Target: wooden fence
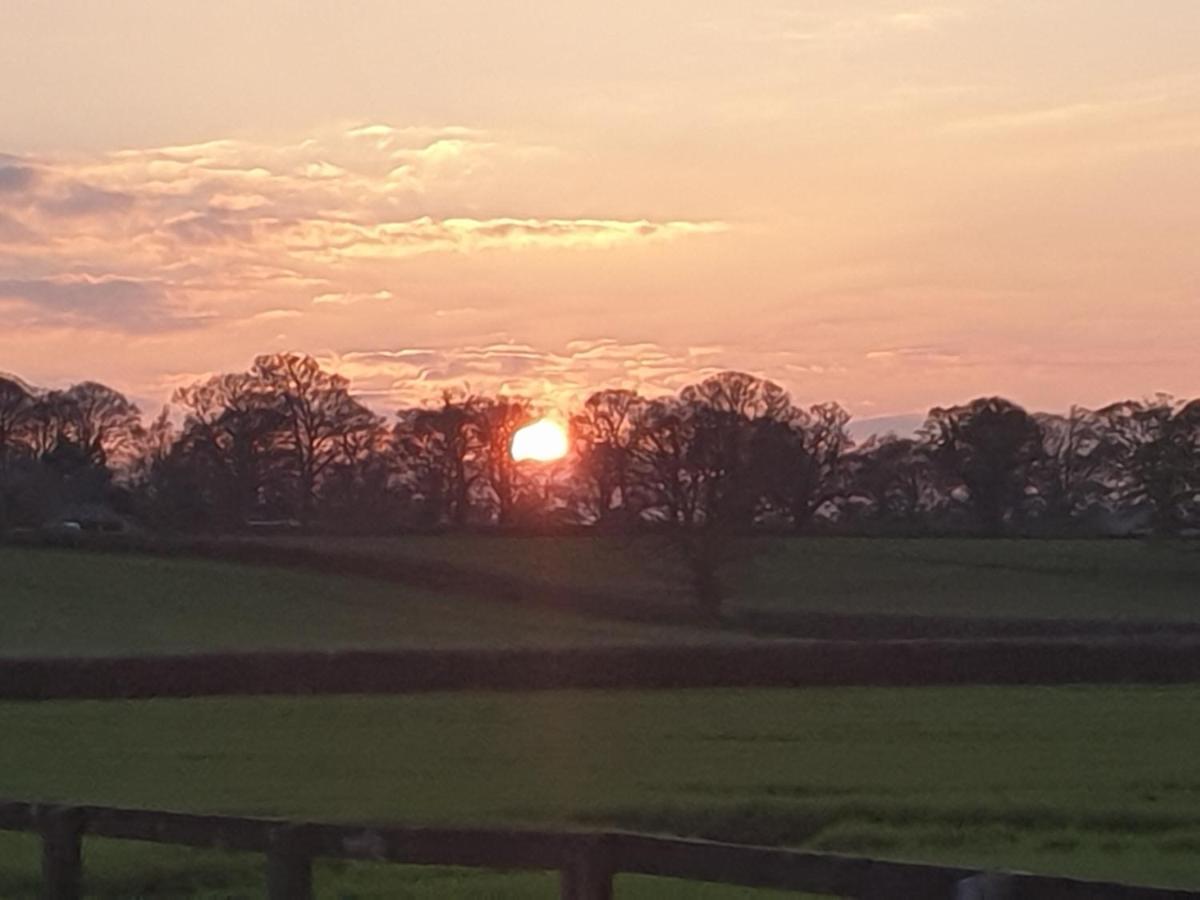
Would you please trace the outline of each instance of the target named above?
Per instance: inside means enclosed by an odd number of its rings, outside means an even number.
[[[1200,892],[1093,882],[1020,873],[983,873],[968,869],[619,832],[415,828],[387,825],[317,823],[95,807],[73,807],[0,801],[0,830],[41,834],[43,895],[48,900],[76,900],[83,895],[82,842],[84,835],[265,854],[265,895],[272,900],[307,900],[312,897],[312,862],[317,858],[512,870],[558,870],[563,900],[611,900],[615,874],[638,874],[874,900],[1120,900],[1200,900]]]

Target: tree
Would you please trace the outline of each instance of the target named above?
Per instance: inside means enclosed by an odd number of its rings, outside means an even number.
[[[922,430],[935,465],[950,481],[952,488],[959,485],[966,491],[966,501],[980,528],[987,534],[997,535],[1003,532],[1006,524],[1022,512],[1034,467],[1041,454],[1042,434],[1037,422],[1022,408],[1001,397],[975,399],[964,406],[932,409]]]
[[[881,439],[871,439],[846,459],[847,493],[867,501],[872,519],[881,523],[896,523],[911,530],[936,502],[936,487],[931,477],[930,462],[926,447],[917,440],[890,435]]]
[[[8,529],[15,485],[14,468],[18,461],[27,458],[29,449],[26,432],[35,406],[34,392],[16,377],[0,376],[0,535]]]
[[[88,381],[74,385],[59,395],[61,440],[67,440],[75,444],[91,463],[100,466],[130,462],[142,433],[142,426],[139,408],[119,392],[102,384]]]
[[[805,531],[819,507],[836,499],[844,489],[842,478],[845,458],[853,443],[847,431],[850,415],[836,403],[813,405],[807,412],[794,408],[786,418],[761,419],[757,424],[758,443],[755,449],[755,463],[761,474],[765,496],[769,504],[783,513],[796,531]]]
[[[619,522],[625,524],[638,513],[631,490],[636,448],[639,438],[639,417],[646,401],[634,391],[614,389],[594,393],[585,402],[579,412],[571,417],[571,429],[575,442],[575,472],[577,487],[576,495],[582,519],[604,527],[611,526]]]
[[[0,476],[5,472],[10,461],[27,454],[29,447],[26,432],[36,405],[36,399],[34,391],[22,382],[14,377],[0,375]]]
[[[312,357],[291,353],[259,356],[250,370],[256,390],[262,392],[280,418],[279,445],[290,464],[296,483],[298,513],[302,522],[309,521],[322,475],[334,464],[345,460],[346,447],[363,442],[373,443],[382,430],[382,420],[349,394],[349,381],[342,376],[324,371]]]
[[[1112,466],[1110,484],[1128,512],[1143,506],[1149,511],[1153,527],[1158,533],[1173,534],[1192,522],[1197,516],[1197,496],[1200,492],[1200,400],[1178,405],[1169,397],[1161,395],[1152,400],[1123,402],[1101,409],[1097,414],[1105,424],[1105,439],[1111,447]]]
[[[181,435],[170,456],[168,470],[175,484],[190,482],[194,490],[207,495],[205,505],[216,510],[217,519],[236,527],[243,526],[279,474],[279,434],[283,426],[283,417],[273,397],[262,391],[257,379],[244,372],[217,375],[178,390],[173,398],[187,410]]]
[[[521,468],[513,458],[511,451],[513,438],[518,430],[533,419],[531,403],[525,398],[501,397],[477,400],[472,409],[472,419],[478,439],[477,450],[480,462],[481,483],[489,489],[495,504],[495,522],[501,526],[512,525],[522,489]]]
[[[1035,468],[1034,478],[1044,517],[1053,525],[1061,527],[1087,512],[1104,506],[1110,497],[1111,486],[1106,480],[1112,468],[1114,445],[1107,439],[1103,418],[1096,413],[1078,406],[1072,406],[1067,415],[1039,414],[1034,416],[1042,433],[1042,452]]]
[[[776,432],[795,420],[795,411],[786,392],[774,383],[742,372],[723,372],[681,390],[678,400],[661,400],[648,404],[638,417],[639,435],[637,458],[640,486],[649,499],[648,508],[666,525],[668,535],[688,568],[697,605],[705,615],[719,616],[724,598],[723,570],[740,554],[736,536],[752,526],[769,490],[764,448],[774,443],[763,435]]]
[[[439,526],[446,524],[461,528],[468,522],[472,507],[472,495],[476,485],[483,476],[479,466],[480,440],[476,411],[480,401],[472,396],[461,396],[448,391],[443,393],[440,405],[401,410],[392,436],[400,461],[413,491],[421,498],[426,510],[425,524]]]

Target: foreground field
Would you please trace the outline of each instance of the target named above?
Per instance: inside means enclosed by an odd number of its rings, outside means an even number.
[[[131,655],[243,650],[545,645],[687,639],[695,636],[685,630],[624,625],[560,612],[514,608],[366,578],[190,559],[171,559],[134,555],[0,547],[0,656]]]
[[[1200,581],[1200,543],[1123,540],[965,540],[961,539],[763,538],[741,541],[739,559],[726,573],[732,609],[883,615],[1063,619],[1153,619],[1200,622],[1200,604],[1195,587]],[[272,538],[274,545],[304,547],[320,553],[415,561],[437,560],[478,574],[485,593],[489,574],[515,577],[552,588],[612,594],[649,602],[688,603],[685,577],[666,542],[656,538],[446,536],[336,539]]]
[[[1200,887],[1200,741],[1200,687],[855,689],[464,695],[391,698],[260,699],[22,704],[0,704],[0,734],[21,737],[0,742],[0,797],[238,813],[450,823],[486,822],[599,824],[888,856]],[[95,844],[88,864],[98,896],[130,897],[156,890],[156,896],[256,896],[258,861],[126,845]],[[553,897],[553,879],[368,867],[323,867],[320,880],[326,897]],[[34,861],[28,840],[8,837],[0,847],[0,895],[25,896],[32,892]],[[618,885],[619,897],[670,896],[667,884],[630,880]],[[675,885],[677,897],[724,898],[756,894]]]

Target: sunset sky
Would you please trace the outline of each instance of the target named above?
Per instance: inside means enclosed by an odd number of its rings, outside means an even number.
[[[1200,1],[1070,0],[708,2],[700,0],[350,2],[5,0],[0,47],[0,369],[50,387],[87,377],[113,384],[155,411],[176,386],[213,371],[244,369],[258,352],[301,349],[347,375],[383,411],[451,385],[518,391],[557,403],[602,384],[672,389],[718,368],[740,368],[781,381],[801,403],[837,399],[860,418],[903,414],[996,392],[1041,409],[1153,394],[1200,395]]]

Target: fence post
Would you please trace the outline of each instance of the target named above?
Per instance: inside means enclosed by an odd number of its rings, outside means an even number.
[[[81,844],[84,819],[81,809],[67,807],[52,807],[41,812],[37,820],[42,839],[42,894],[45,900],[80,900],[82,893],[82,859]]]
[[[313,900],[312,872],[312,857],[300,831],[294,827],[287,825],[271,830],[266,862],[267,897],[271,900]]]
[[[1012,879],[1005,875],[983,873],[964,879],[956,883],[953,900],[1012,900],[1015,896],[1015,891]]]
[[[602,840],[594,838],[579,842],[560,874],[560,900],[613,900],[613,869],[608,848]]]

